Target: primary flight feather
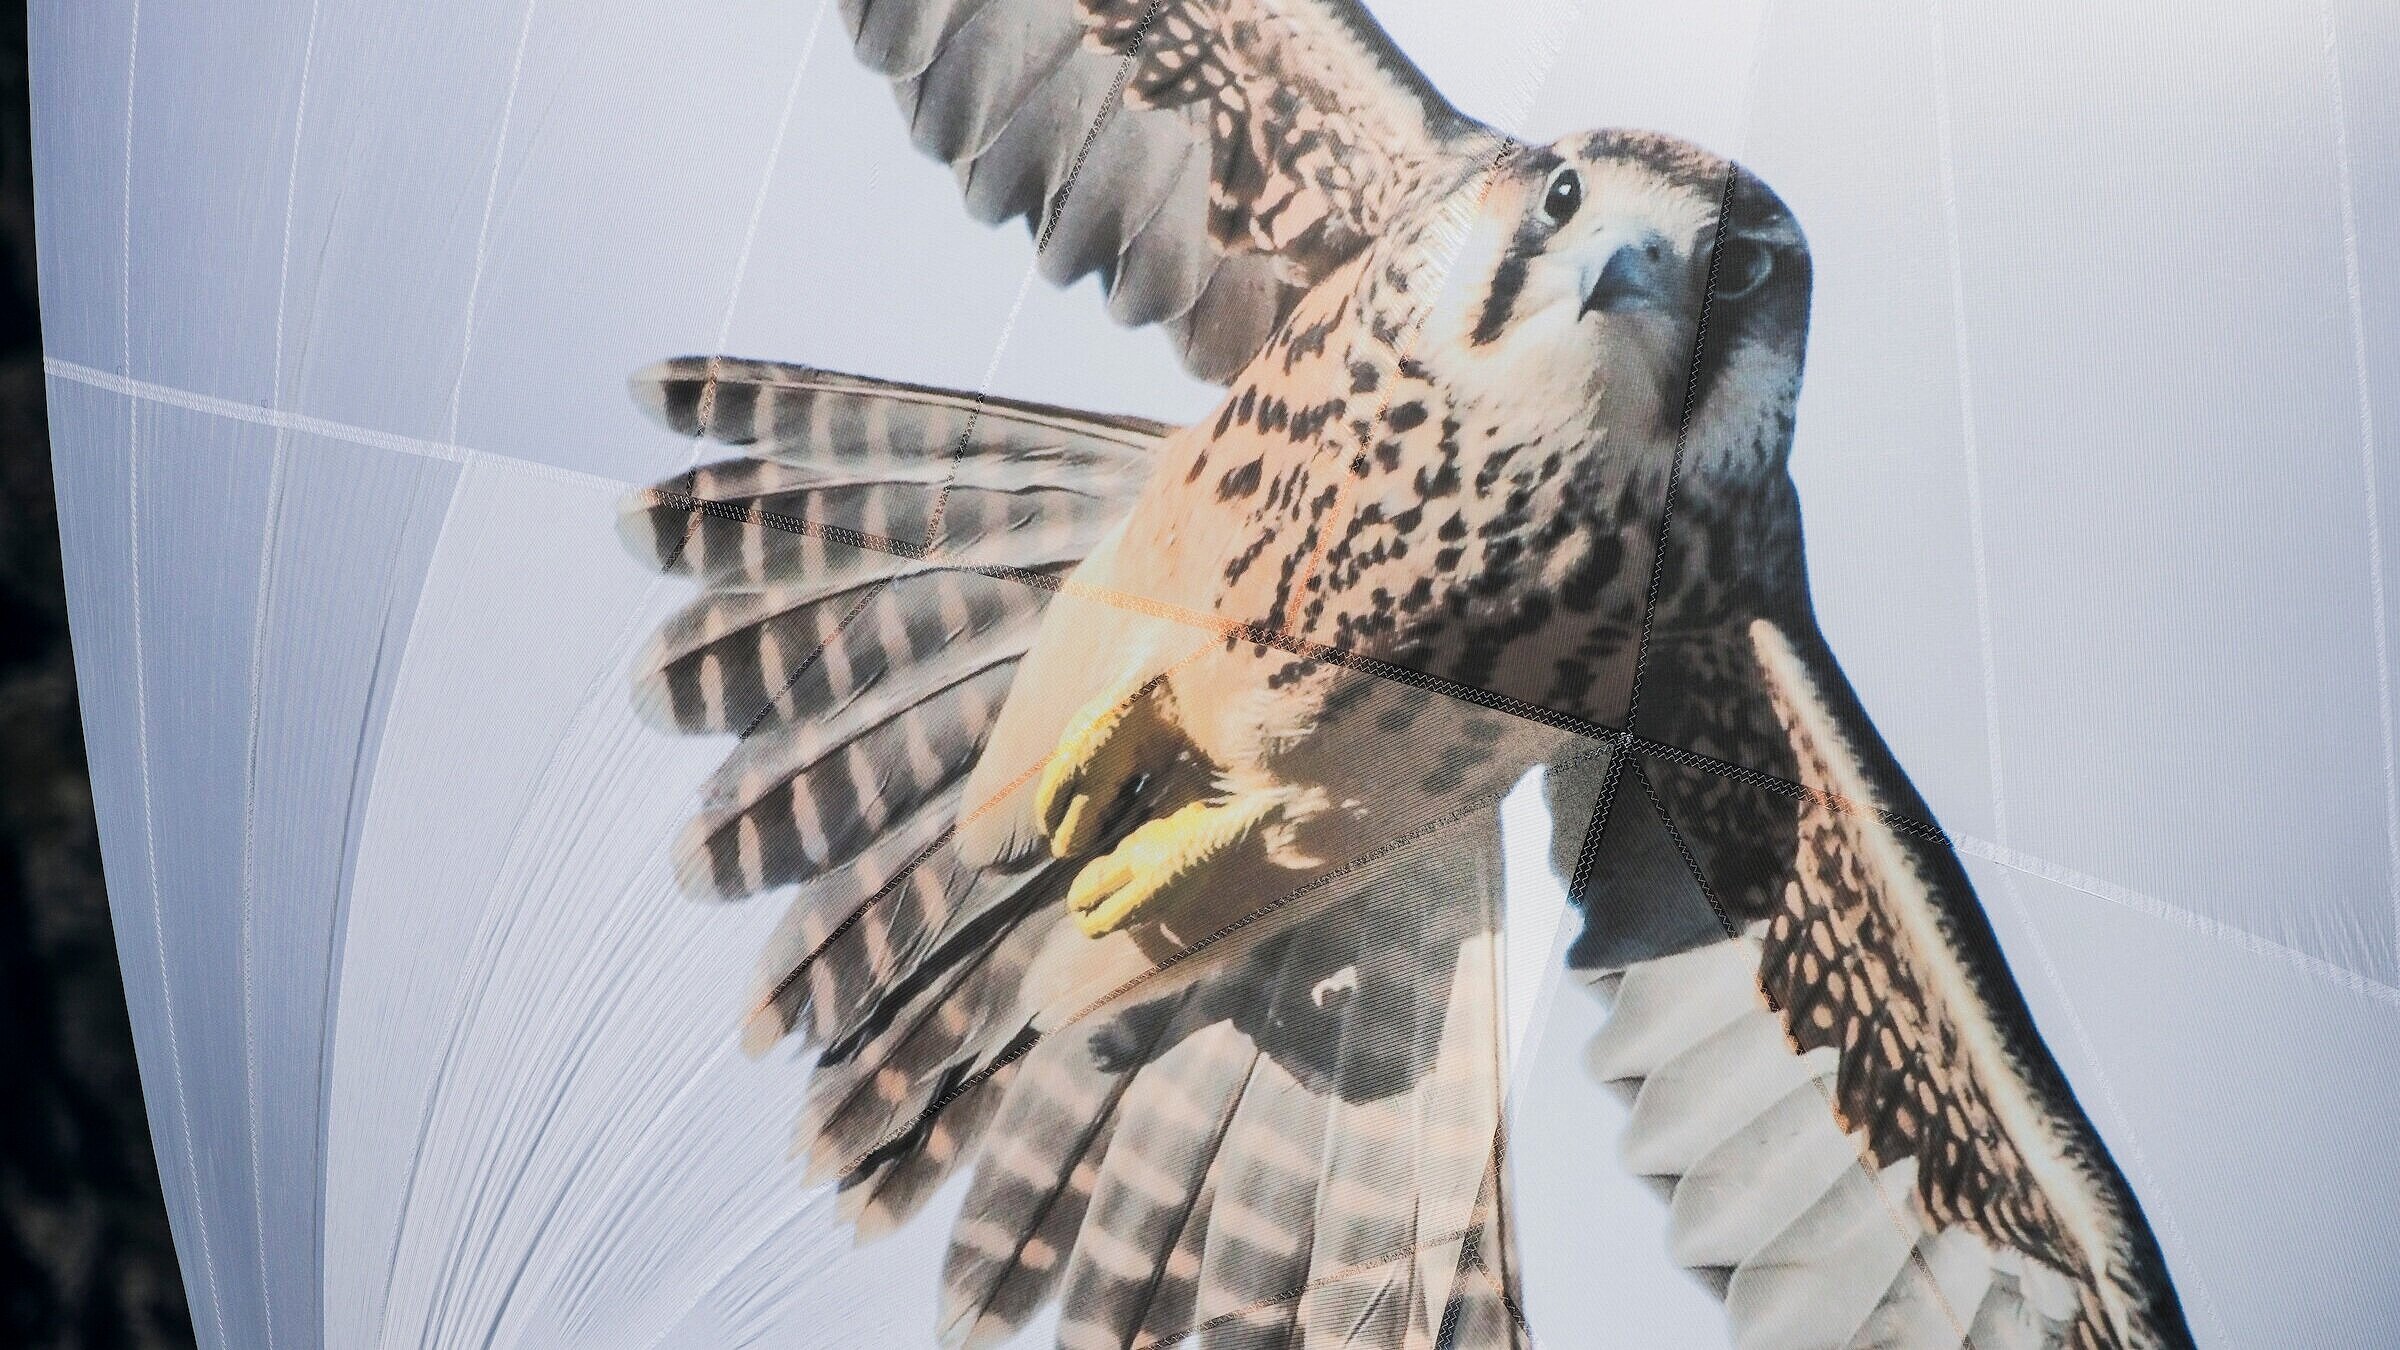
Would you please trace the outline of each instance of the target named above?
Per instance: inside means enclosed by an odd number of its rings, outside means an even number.
[[[2180,1346],[2190,1338],[2142,1211],[2043,1046],[1957,861],[1851,693],[1812,620],[1788,458],[1806,339],[1810,254],[1783,202],[1740,167],[1664,135],[1599,131],[1532,146],[1461,116],[1347,0],[843,0],[859,57],[892,80],[917,145],[952,165],[977,216],[1026,219],[1051,280],[1097,274],[1118,320],[1163,325],[1192,370],[1227,387],[1217,411],[1185,428],[727,357],[680,358],[637,375],[635,394],[676,431],[746,448],[638,496],[627,537],[702,593],[661,631],[641,669],[643,706],[672,728],[740,737],[678,851],[687,888],[727,899],[792,887],[744,1035],[758,1049],[792,1036],[817,1053],[798,1144],[867,1236],[902,1222],[956,1168],[974,1172],[943,1278],[942,1339],[984,1345],[1058,1301],[1061,1347],[1527,1345],[1509,1213],[1499,955],[1498,801],[1531,766],[1546,766],[1563,872],[1586,921],[1570,959],[1614,1005],[1591,1065],[1634,1095],[1626,1161],[1667,1184],[1673,1252],[1721,1288],[1740,1345]]]

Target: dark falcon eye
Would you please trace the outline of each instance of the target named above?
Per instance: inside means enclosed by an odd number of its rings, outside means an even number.
[[[1717,278],[1716,294],[1719,299],[1740,299],[1760,289],[1767,281],[1773,266],[1773,254],[1770,248],[1757,240],[1737,237],[1726,242]]]
[[[1543,212],[1554,225],[1564,225],[1576,212],[1582,203],[1583,191],[1580,177],[1572,167],[1565,167],[1557,171],[1551,179],[1543,203]]]

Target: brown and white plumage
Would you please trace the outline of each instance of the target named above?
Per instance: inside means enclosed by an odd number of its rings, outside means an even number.
[[[687,357],[638,375],[636,396],[676,431],[746,448],[632,501],[628,540],[703,586],[643,661],[642,706],[668,727],[740,737],[678,851],[688,890],[732,899],[790,886],[792,910],[762,959],[748,1043],[795,1037],[817,1054],[798,1142],[865,1235],[901,1222],[956,1168],[974,1170],[944,1277],[944,1338],[986,1344],[1058,1300],[1061,1346],[1513,1346],[1527,1343],[1506,1201],[1497,801],[1526,770],[1544,764],[1585,934],[1572,955],[1616,1004],[1594,1067],[1637,1090],[1628,1161],[1671,1182],[1677,1256],[1720,1277],[1741,1344],[2176,1344],[2189,1339],[2141,1213],[2039,1042],[1964,877],[1814,633],[1786,456],[1806,326],[1808,252],[1782,203],[1737,167],[1666,137],[1606,132],[1530,147],[1456,114],[1354,4],[1330,0],[844,0],[861,59],[892,78],[919,145],[956,167],[972,211],[1027,220],[1054,281],[1099,271],[1117,318],[1164,325],[1194,370],[1229,385],[1220,411],[1187,429],[763,363]]]
[[[1748,622],[1738,685],[1686,669],[1668,677],[1736,693],[1664,718],[1712,758],[1665,749],[1630,762],[1628,786],[1601,828],[1615,839],[1599,890],[1643,895],[1650,908],[1620,928],[1588,927],[1577,957],[1613,1008],[1588,1057],[1594,1076],[1620,1086],[1633,1104],[1623,1151],[1631,1169],[1669,1183],[1672,1254],[1720,1285],[1742,1345],[2153,1345],[2190,1343],[2155,1241],[2124,1182],[2044,1049],[1958,861],[1864,717],[1822,642],[1760,616]],[[1711,660],[1669,649],[1664,660]]]
[[[917,145],[957,171],[969,211],[989,223],[1023,216],[1041,241],[1043,274],[1061,284],[1097,270],[1120,322],[1165,324],[1194,372],[1220,381],[1239,371],[1300,294],[1502,141],[1451,108],[1358,7],[1343,3],[1227,3],[1223,0],[842,0],[860,59],[891,79]]]

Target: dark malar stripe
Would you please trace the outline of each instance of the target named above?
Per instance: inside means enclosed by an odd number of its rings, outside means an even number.
[[[1476,346],[1487,345],[1496,339],[1512,318],[1515,305],[1526,283],[1531,260],[1543,251],[1549,232],[1538,219],[1530,218],[1520,225],[1496,270],[1470,340]]]

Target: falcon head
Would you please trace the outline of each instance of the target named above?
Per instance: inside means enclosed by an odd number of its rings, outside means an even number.
[[[1593,433],[1618,452],[1672,444],[1689,411],[1688,452],[1695,467],[1780,469],[1801,377],[1811,283],[1808,246],[1790,210],[1755,174],[1688,143],[1655,132],[1601,131],[1575,135],[1516,156],[1497,168],[1430,322],[1466,357],[1457,376],[1505,401],[1580,390],[1581,398],[1543,398],[1568,433]]]

